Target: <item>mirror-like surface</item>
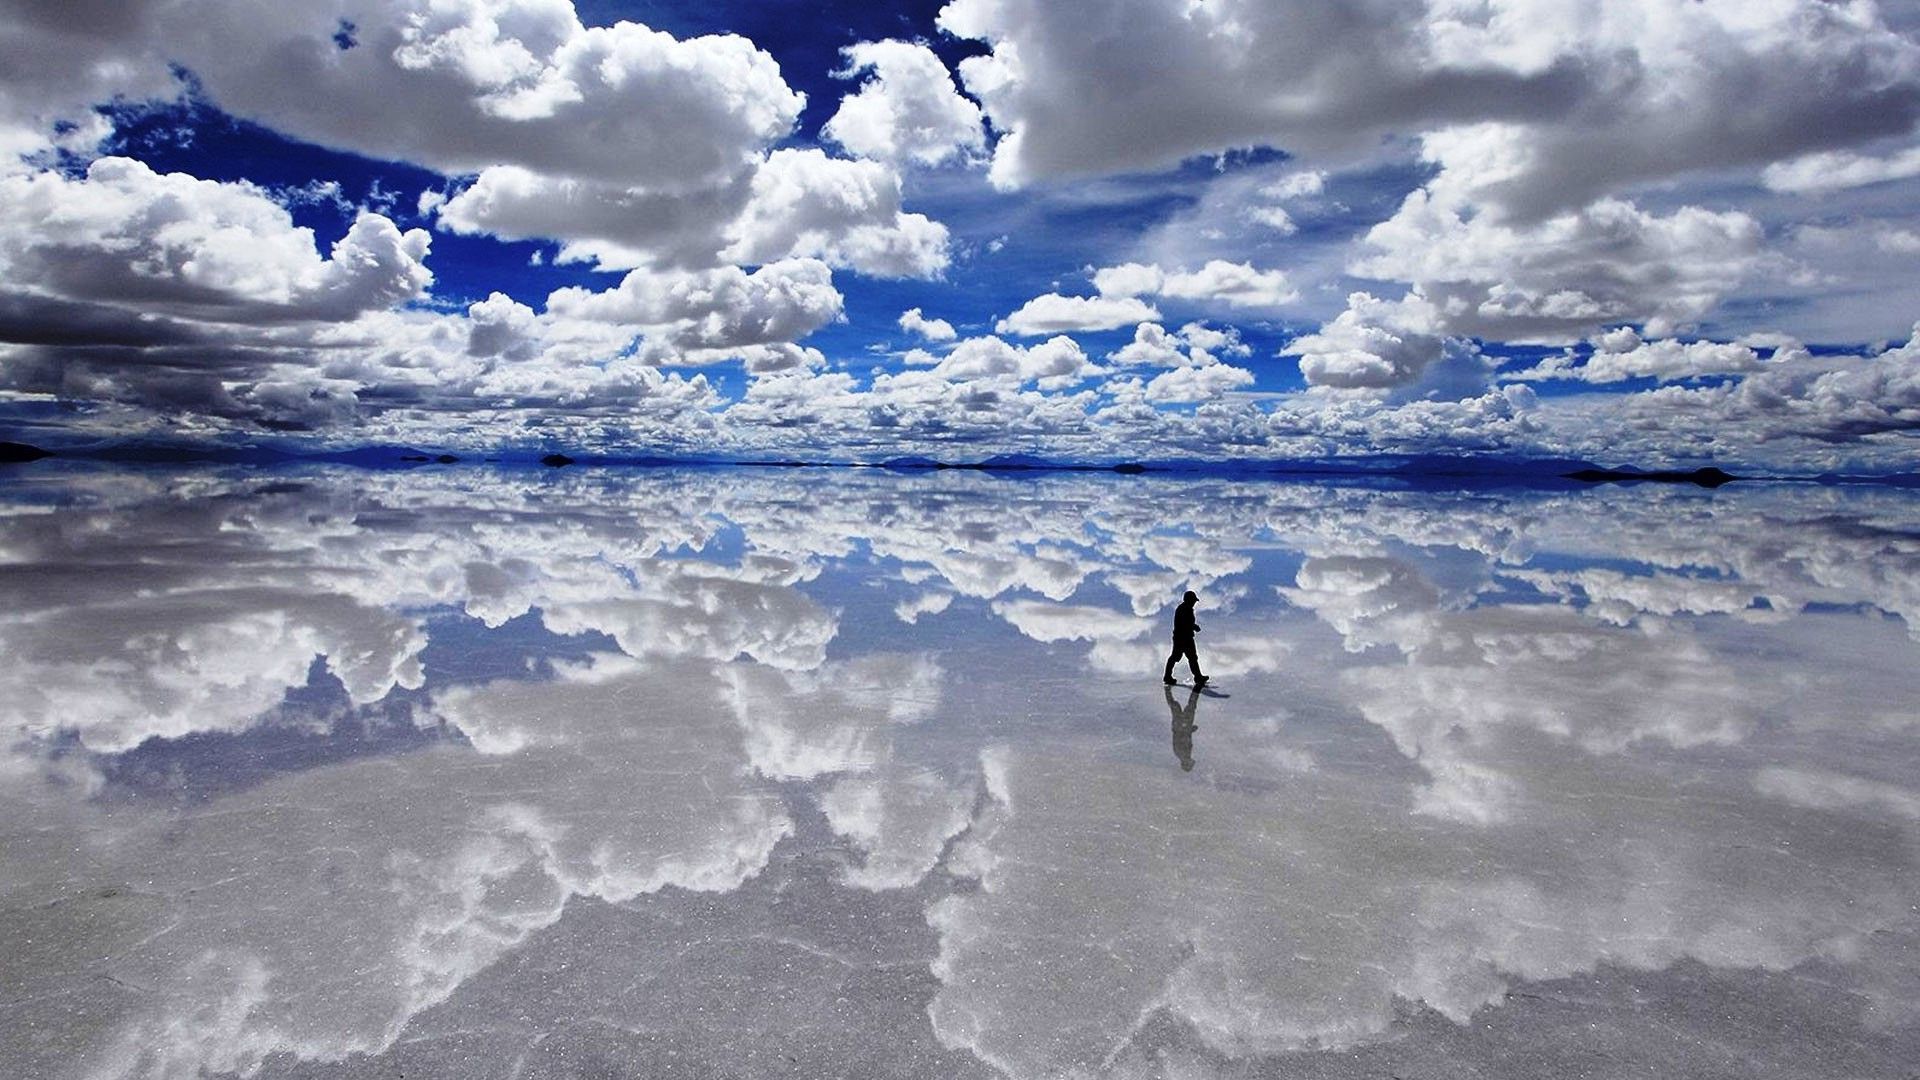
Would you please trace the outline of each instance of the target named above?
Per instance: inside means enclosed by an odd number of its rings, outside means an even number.
[[[1910,1076],[1920,1044],[1920,497],[1886,489],[1790,486],[1436,492],[1142,477],[791,470],[110,470],[65,466],[7,473],[0,489],[0,1058],[20,1077],[1107,1076]],[[1208,692],[1160,684],[1174,603],[1196,589]]]

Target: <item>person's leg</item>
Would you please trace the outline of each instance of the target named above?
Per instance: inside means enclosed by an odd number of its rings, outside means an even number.
[[[1166,662],[1163,678],[1163,682],[1168,683],[1173,682],[1173,669],[1175,664],[1181,656],[1181,647],[1179,642],[1175,642],[1172,652]]]
[[[1183,643],[1183,650],[1190,671],[1196,682],[1205,678],[1201,671],[1197,655],[1196,645],[1193,641],[1189,640]]]

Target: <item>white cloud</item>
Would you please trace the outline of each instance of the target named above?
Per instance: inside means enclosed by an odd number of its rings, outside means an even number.
[[[364,212],[326,258],[319,253],[312,230],[294,225],[291,215],[253,186],[201,180],[182,174],[160,174],[138,161],[113,156],[94,161],[80,180],[49,172],[0,178],[0,270],[11,290],[220,323],[343,319],[417,298],[433,278],[424,263],[430,240],[425,230],[402,232],[383,216]]]
[[[1103,297],[1134,297],[1150,295],[1201,302],[1217,302],[1239,307],[1272,308],[1283,306],[1297,299],[1298,294],[1281,270],[1257,270],[1249,263],[1235,263],[1215,258],[1196,271],[1167,271],[1156,265],[1130,263],[1099,269],[1094,276],[1095,286]]]
[[[965,159],[982,153],[986,144],[980,108],[959,94],[943,62],[925,45],[895,40],[859,43],[841,50],[848,67],[835,75],[850,79],[869,73],[857,92],[845,97],[835,115],[822,126],[821,134],[854,155],[899,164],[937,165],[954,158]]]
[[[1210,365],[1178,368],[1158,374],[1145,386],[1148,401],[1164,404],[1192,403],[1210,400],[1226,392],[1251,386],[1255,380],[1254,374],[1244,369],[1221,362]]]
[[[1024,348],[1012,345],[997,337],[970,338],[962,341],[934,365],[931,375],[943,379],[967,381],[1006,376],[1018,383],[1036,382],[1044,389],[1061,389],[1102,373],[1101,369],[1091,363],[1080,346],[1070,337],[1058,335],[1036,345]]]
[[[1417,133],[1485,120],[1511,133],[1513,150],[1477,165],[1514,203],[1579,205],[1622,183],[1652,180],[1694,169],[1755,164],[1881,135],[1903,134],[1920,115],[1920,68],[1913,43],[1887,28],[1873,11],[1788,2],[1737,11],[1655,0],[1606,9],[1503,6],[1494,13],[1453,5],[1384,5],[1337,19],[1316,5],[1231,3],[1199,9],[1147,0],[1102,9],[1108,33],[1087,33],[1090,14],[1076,5],[1023,0],[959,0],[941,12],[943,29],[991,44],[994,53],[962,62],[960,72],[1004,137],[996,148],[992,177],[1008,187],[1043,178],[1152,169],[1189,156],[1257,144],[1326,157],[1364,152],[1386,133]]]
[[[1182,339],[1156,322],[1142,322],[1136,328],[1134,339],[1107,357],[1119,366],[1141,366],[1178,367],[1205,363],[1211,360],[1197,345],[1187,352],[1181,351]]]
[[[1283,235],[1290,235],[1298,231],[1298,226],[1285,208],[1278,206],[1251,206],[1247,211],[1247,215],[1250,219]]]
[[[554,292],[548,299],[548,311],[557,318],[617,324],[647,330],[678,349],[719,349],[790,342],[840,317],[843,300],[832,284],[832,272],[825,264],[813,259],[793,259],[766,265],[749,274],[735,266],[700,272],[631,271],[617,288],[594,294],[574,286]]]
[[[894,613],[899,620],[910,625],[916,625],[921,617],[942,613],[952,604],[953,594],[939,591],[931,591],[918,594],[895,605]]]
[[[1394,217],[1371,228],[1365,242],[1370,251],[1351,267],[1358,276],[1410,282],[1434,305],[1437,326],[1449,333],[1516,341],[1562,342],[1621,322],[1644,323],[1655,337],[1698,321],[1759,266],[1764,240],[1760,224],[1747,214],[1686,207],[1663,217],[1618,200],[1602,200],[1580,210],[1524,225],[1504,223],[1423,189],[1408,196]]]
[[[1158,404],[1187,404],[1211,400],[1225,392],[1253,385],[1254,374],[1241,368],[1221,363],[1211,350],[1221,350],[1239,356],[1249,352],[1235,332],[1214,330],[1196,322],[1185,325],[1178,333],[1170,333],[1157,323],[1142,323],[1137,326],[1134,340],[1108,357],[1120,366],[1153,366],[1173,369],[1155,376],[1144,385],[1143,400]]]
[[[439,226],[455,233],[491,235],[505,239],[552,239],[561,241],[560,262],[590,262],[605,270],[652,265],[710,265],[729,241],[725,230],[747,209],[752,169],[745,168],[726,182],[688,192],[655,192],[576,178],[547,176],[518,166],[500,165],[483,169],[473,183],[449,197],[439,198],[432,208]]]
[[[1852,151],[1827,151],[1769,165],[1763,172],[1763,182],[1771,190],[1796,193],[1824,194],[1843,189],[1920,176],[1920,147],[1909,147],[1887,157],[1874,157]]]
[[[923,215],[902,212],[899,176],[880,162],[833,159],[817,150],[776,150],[753,176],[750,199],[740,218],[730,227],[731,245],[720,253],[725,260],[752,264],[783,258],[811,257],[881,277],[932,277],[948,265],[948,229]]]
[[[1431,331],[1434,318],[1431,306],[1412,298],[1397,302],[1383,301],[1363,292],[1349,296],[1347,310],[1312,334],[1297,337],[1286,347],[1285,354],[1300,356],[1300,369],[1309,385],[1353,389],[1381,389],[1397,387],[1414,381],[1445,353],[1447,340]]]
[[[1284,175],[1260,188],[1260,194],[1273,199],[1285,201],[1319,195],[1324,189],[1327,174],[1320,170],[1301,170]]]
[[[1574,364],[1571,352],[1547,359],[1526,370],[1502,375],[1503,379],[1522,381],[1573,379],[1602,384],[1649,376],[1663,382],[1689,379],[1709,375],[1744,373],[1761,370],[1765,365],[1756,351],[1748,344],[1715,342],[1707,340],[1684,342],[1672,338],[1645,342],[1629,328],[1594,339],[1592,352],[1583,364]],[[1783,357],[1796,347],[1783,345],[1776,350],[1776,358]]]
[[[952,341],[957,335],[951,323],[943,319],[925,317],[918,306],[903,312],[896,323],[904,331],[915,334],[930,342]]]
[[[1096,331],[1112,329],[1132,323],[1159,320],[1160,313],[1147,303],[1130,297],[1078,297],[1049,293],[1034,298],[995,325],[997,332],[1034,336],[1069,331]]]
[[[577,178],[660,192],[688,192],[726,182],[792,128],[804,98],[786,85],[773,58],[740,36],[716,35],[683,40],[629,21],[601,27],[582,26],[571,3],[552,0],[488,0],[453,5],[416,0],[369,10],[323,2],[252,19],[232,0],[205,0],[173,6],[161,17],[159,44],[192,70],[220,106],[298,137],[375,156],[413,161],[452,175],[512,164],[546,176]],[[344,16],[354,22],[358,46],[342,50],[331,41]]]
[[[587,261],[601,268],[708,266],[717,261],[757,264],[792,258],[818,258],[833,266],[884,277],[932,277],[949,263],[948,229],[923,215],[903,212],[899,176],[885,163],[831,158],[816,149],[785,149],[748,164],[724,183],[688,192],[663,193],[539,174],[511,166],[492,167],[437,209],[439,222],[457,233],[484,233],[511,239],[546,238],[562,240],[561,261]]]
[[[1044,643],[1072,641],[1128,641],[1142,636],[1155,629],[1151,622],[1133,615],[1098,607],[1052,603],[1030,600],[1002,600],[992,604],[992,611],[1029,638]]]

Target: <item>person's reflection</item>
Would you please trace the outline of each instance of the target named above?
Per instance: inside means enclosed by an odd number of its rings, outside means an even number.
[[[1197,702],[1201,695],[1198,687],[1190,687],[1187,692],[1187,699],[1184,707],[1177,703],[1171,687],[1162,686],[1170,712],[1173,750],[1183,771],[1190,771],[1194,768],[1193,751],[1193,733],[1197,727],[1194,718]]]

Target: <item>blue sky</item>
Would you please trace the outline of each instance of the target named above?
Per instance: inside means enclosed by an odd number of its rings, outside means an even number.
[[[1734,10],[1666,0],[1579,4],[1391,2],[1345,12],[1301,2],[956,0],[949,4],[635,4],[524,0],[336,0],[268,14],[233,0],[144,0],[100,12],[20,2],[0,35],[0,95],[1,435],[56,445],[137,439],[697,453],[974,458],[1008,450],[1071,458],[1288,458],[1387,453],[1574,455],[1615,463],[1714,463],[1795,471],[1909,469],[1920,420],[1920,274],[1920,41],[1905,7],[1775,0]]]

